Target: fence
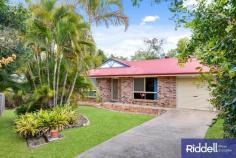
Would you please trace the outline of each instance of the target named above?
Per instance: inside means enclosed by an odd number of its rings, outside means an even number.
[[[0,117],[3,112],[5,108],[5,97],[3,93],[0,93]]]

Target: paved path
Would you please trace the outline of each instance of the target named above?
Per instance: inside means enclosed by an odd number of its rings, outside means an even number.
[[[77,158],[181,158],[181,138],[203,138],[207,130],[208,126],[217,113],[205,111],[191,110],[175,109],[177,110],[171,110],[139,126],[129,130],[87,151],[78,156]]]

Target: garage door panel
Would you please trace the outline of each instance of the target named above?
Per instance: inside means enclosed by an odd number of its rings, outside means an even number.
[[[210,97],[208,87],[207,89],[207,85],[201,82],[196,78],[177,78],[177,91],[176,89],[177,97],[177,106],[178,108],[197,109],[204,110],[208,110],[212,109],[212,107],[208,101]]]

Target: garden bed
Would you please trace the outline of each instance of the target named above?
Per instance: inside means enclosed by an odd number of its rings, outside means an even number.
[[[57,137],[51,137],[50,133],[48,131],[48,133],[41,136],[36,137],[32,137],[26,138],[26,141],[29,148],[35,148],[48,143],[59,140],[63,140],[64,136],[65,135],[59,134],[59,136]],[[70,128],[78,128],[82,127],[87,126],[91,123],[90,122],[87,117],[86,117],[82,115],[80,115],[77,121],[73,124],[71,124],[65,127],[65,128],[69,129]]]

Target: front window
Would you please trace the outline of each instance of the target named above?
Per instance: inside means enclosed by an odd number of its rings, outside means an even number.
[[[156,100],[158,96],[157,89],[158,85],[157,87],[157,78],[134,78],[134,99],[141,99]]]
[[[96,96],[96,78],[90,78],[91,81],[93,85],[93,89],[88,91],[87,92],[87,97],[95,98]]]

